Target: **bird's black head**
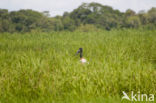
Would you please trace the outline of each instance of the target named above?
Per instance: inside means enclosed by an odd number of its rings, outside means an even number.
[[[84,52],[83,51],[83,48],[79,48],[80,53]]]
[[[79,49],[76,54],[76,56],[79,52],[80,54],[80,58],[82,58],[83,54],[82,55],[83,51],[83,48],[79,48]]]

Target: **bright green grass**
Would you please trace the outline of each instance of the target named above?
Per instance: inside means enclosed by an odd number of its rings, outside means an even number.
[[[70,32],[48,33],[50,34],[42,33],[12,34],[0,34],[0,103],[70,103],[121,103],[122,91],[129,93],[132,91],[136,92],[141,91],[139,92],[149,94],[151,93],[156,95],[156,31],[136,30],[114,30],[109,32],[105,31],[92,32],[88,33],[76,32]],[[83,65],[79,63],[79,56],[74,56],[79,47],[83,47],[84,51],[84,56],[89,62],[89,64]]]

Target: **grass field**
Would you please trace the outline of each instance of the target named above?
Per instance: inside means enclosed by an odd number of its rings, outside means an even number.
[[[120,103],[122,95],[123,97],[122,90],[129,94],[131,91],[144,93],[149,94],[156,94],[156,30],[152,31],[142,30],[132,30],[115,30],[109,31],[87,32],[88,33],[80,32],[65,32],[43,33],[38,33],[36,32],[24,34],[8,34],[6,33],[0,34],[0,103]],[[80,46],[84,49],[84,56],[89,62],[89,64],[82,65],[79,61],[79,56],[74,56],[74,55]],[[128,101],[123,101],[121,102],[125,103]]]

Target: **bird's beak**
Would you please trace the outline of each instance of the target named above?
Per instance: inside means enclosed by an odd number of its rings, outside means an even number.
[[[76,54],[75,55],[75,56],[79,54],[77,53],[80,53],[80,50],[78,50]]]

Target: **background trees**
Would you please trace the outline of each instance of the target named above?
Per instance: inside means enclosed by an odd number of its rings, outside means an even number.
[[[91,27],[103,29],[110,30],[113,28],[137,28],[141,27],[156,28],[156,8],[151,8],[148,12],[142,11],[138,12],[140,13],[135,13],[134,11],[129,9],[125,12],[120,12],[119,10],[115,10],[111,7],[109,6],[105,6],[101,4],[93,2],[94,3],[84,3],[81,5],[76,9],[69,13],[67,12],[64,13],[63,16],[50,17],[49,11],[39,12],[31,10],[25,10],[13,11],[9,12],[8,10],[4,9],[0,9],[0,32],[29,32],[33,30],[38,30],[46,32],[53,31],[57,31],[66,30],[73,31],[77,29],[84,28],[84,27],[88,29],[88,27]],[[88,26],[91,25],[93,26]]]
[[[148,14],[148,19],[149,23],[156,24],[156,8],[152,8],[148,11],[147,16]]]

